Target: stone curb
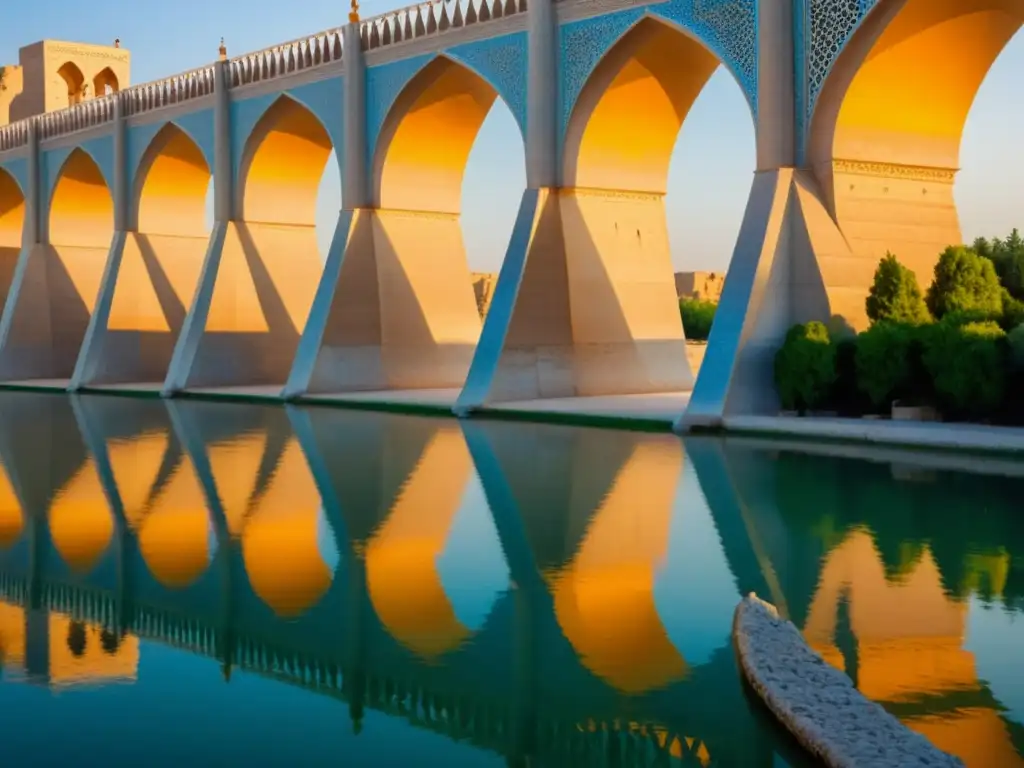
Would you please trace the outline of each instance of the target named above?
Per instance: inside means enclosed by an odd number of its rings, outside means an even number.
[[[908,766],[964,768],[961,760],[938,749],[923,736],[907,728],[879,705],[862,696],[843,672],[829,665],[806,644],[795,625],[779,617],[774,606],[762,601],[752,593],[740,602],[735,611],[732,636],[743,675],[768,708],[806,750],[831,768],[904,768]]]

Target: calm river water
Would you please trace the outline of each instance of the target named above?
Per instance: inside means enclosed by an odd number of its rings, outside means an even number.
[[[877,461],[804,454],[793,446],[516,423],[470,422],[350,411],[104,397],[0,393],[0,696],[4,763],[12,765],[770,766],[806,764],[740,684],[729,638],[733,610],[741,595],[755,590],[798,624],[810,644],[908,725],[979,768],[1024,765],[1024,482],[1024,463],[978,462],[988,475],[953,472],[907,454],[876,455]]]

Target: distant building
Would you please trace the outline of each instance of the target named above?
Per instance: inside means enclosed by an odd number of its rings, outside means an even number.
[[[51,40],[45,40],[20,48],[19,53],[19,64],[0,66],[0,125],[56,110],[122,89],[130,85],[130,52],[116,44],[109,46],[94,45]]]
[[[481,318],[485,317],[492,299],[497,279],[497,273],[472,273],[471,277],[479,313]]]
[[[713,272],[676,272],[675,277],[675,283],[677,295],[680,299],[685,298],[697,298],[715,302],[719,301],[724,283],[725,275]]]

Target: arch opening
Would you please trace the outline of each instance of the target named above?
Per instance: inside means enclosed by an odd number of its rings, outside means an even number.
[[[287,379],[322,273],[324,260],[318,244],[319,193],[333,146],[329,133],[314,112],[289,95],[283,94],[262,114],[243,145],[238,174],[239,179],[234,221],[224,222],[224,239],[203,335],[182,388],[237,385],[282,386]],[[336,223],[340,204],[332,212]]]
[[[616,344],[622,360],[614,367],[637,374],[611,374],[607,364],[586,371],[589,382],[576,386],[592,394],[687,391],[693,386],[705,348],[686,344],[679,302],[687,274],[675,271],[685,266],[725,274],[739,227],[754,165],[753,122],[740,84],[709,48],[684,30],[648,16],[635,25],[604,56],[586,82],[570,113],[563,144],[561,213],[568,271],[568,295],[588,297],[571,305],[573,343]],[[733,99],[736,106],[736,131],[688,121],[695,105],[714,79],[714,101]],[[700,147],[710,152],[688,157],[680,149],[684,125],[693,125]],[[749,156],[736,153],[735,141],[749,145]],[[691,284],[702,278],[697,271],[689,276]],[[713,160],[723,158],[728,175]],[[671,230],[667,213],[670,203],[673,210]],[[721,112],[717,103],[713,112],[719,121]],[[725,229],[723,225],[734,220],[734,228]]]
[[[68,61],[63,64],[57,71],[58,76],[62,79],[66,86],[66,105],[71,106],[80,103],[86,96],[85,90],[86,81],[84,75],[79,67],[75,63]]]
[[[457,389],[464,385],[481,330],[481,316],[488,302],[478,300],[477,281],[482,299],[489,299],[487,288],[500,268],[523,188],[509,188],[510,162],[494,163],[494,156],[515,143],[523,157],[522,140],[506,108],[500,110],[487,143],[479,137],[500,94],[479,74],[452,58],[438,56],[425,65],[403,88],[385,116],[370,159],[372,169],[371,212],[357,220],[346,256],[351,271],[327,318],[323,342],[306,391],[430,389]],[[476,162],[477,171],[469,168],[477,151],[489,158]],[[467,241],[480,250],[467,258]],[[465,180],[470,175],[482,189],[472,189]],[[521,161],[518,172],[525,183],[525,161]],[[508,199],[490,189],[504,187]],[[471,260],[481,273],[470,274]]]
[[[808,137],[808,160],[815,169],[836,218],[855,253],[869,260],[872,270],[885,251],[893,251],[902,262],[914,270],[923,288],[930,284],[934,264],[943,248],[962,241],[961,222],[953,192],[960,166],[964,132],[977,95],[997,59],[1024,23],[1023,0],[881,0],[858,27],[831,69],[816,104]]]
[[[54,246],[109,248],[114,222],[113,200],[105,179],[99,167],[90,155],[80,148],[75,148],[65,160],[51,197],[49,219],[49,243]]]
[[[242,185],[241,219],[251,224],[268,223],[315,227],[317,202],[321,181],[334,148],[329,134],[313,112],[290,97],[282,96],[265,112],[248,138],[243,156],[240,176]]]
[[[167,123],[157,134],[146,149],[139,167],[135,197],[137,201],[137,228],[139,232],[158,235],[208,236],[209,230],[206,215],[207,196],[211,178],[211,172],[202,152],[192,138],[173,123]]]
[[[496,90],[476,73],[446,57],[438,57],[425,66],[410,82],[396,100],[382,128],[374,158],[375,204],[382,209],[446,213],[458,215],[461,211],[464,177],[471,152],[484,122],[498,98]]]
[[[0,313],[7,298],[21,248],[26,211],[25,200],[17,181],[6,170],[0,169]]]
[[[118,78],[111,68],[107,67],[98,73],[93,79],[93,93],[95,97],[99,97],[109,95],[117,92],[120,90]]]

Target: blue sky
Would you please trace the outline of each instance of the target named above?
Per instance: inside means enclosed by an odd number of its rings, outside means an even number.
[[[34,0],[6,4],[0,29],[0,63],[16,63],[18,47],[45,38],[109,44],[118,36],[133,55],[133,83],[145,82],[207,63],[216,57],[220,37],[224,35],[231,56],[344,24],[348,9],[344,2],[317,0],[297,2],[181,0],[163,3],[123,0],[93,0],[87,5],[69,0]],[[671,167],[667,208],[675,268],[724,270],[728,264],[749,189],[754,165],[754,135],[750,116],[737,84],[720,68],[697,102],[680,135]],[[1024,221],[1024,105],[1015,73],[1024,72],[1024,35],[1018,35],[1000,57],[978,96],[965,133],[957,193],[965,238],[1004,233]],[[492,271],[499,268],[525,180],[522,142],[509,111],[499,102],[487,119],[471,156],[464,187],[463,228],[471,268]],[[338,174],[330,166],[323,184],[317,218],[322,241],[329,237],[340,198]],[[364,18],[398,6],[391,0],[365,0],[360,7]]]

